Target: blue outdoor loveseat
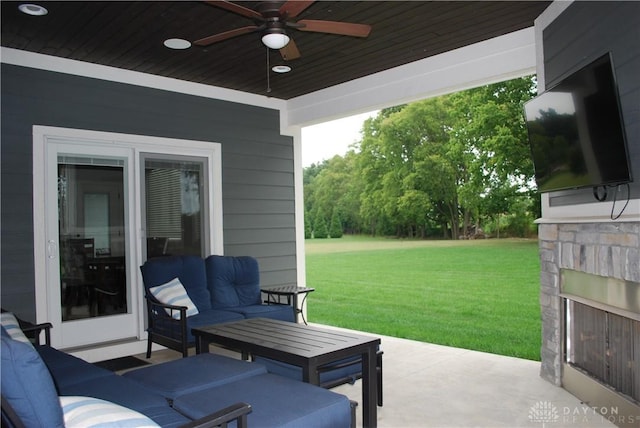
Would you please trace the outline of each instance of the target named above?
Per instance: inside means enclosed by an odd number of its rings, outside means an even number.
[[[258,262],[251,256],[225,256],[211,255],[205,259],[195,256],[174,256],[149,259],[141,268],[144,283],[148,317],[148,336],[147,359],[150,355],[153,342],[181,352],[185,358],[188,354],[188,348],[195,345],[195,340],[191,332],[191,328],[239,320],[246,318],[269,318],[285,321],[294,321],[294,313],[289,306],[276,304],[270,305],[262,303]],[[320,373],[321,387],[330,388],[347,383],[353,383],[362,376],[362,364],[359,358],[350,358],[321,368]],[[151,290],[161,285],[175,283],[176,277],[183,286],[192,303],[197,309],[197,314],[191,315],[184,301],[177,298],[181,304],[169,304],[160,302]],[[257,361],[266,366],[268,372],[302,381],[302,368],[269,359],[257,357]],[[379,407],[383,405],[382,349],[380,349],[376,358],[378,393],[377,402]]]
[[[181,352],[185,358],[188,354],[188,348],[196,345],[191,328],[250,318],[268,318],[294,322],[294,313],[288,305],[263,304],[260,286],[259,266],[256,259],[248,256],[239,257],[211,255],[204,259],[197,256],[174,256],[153,258],[146,261],[141,269],[145,290],[145,297],[147,306],[148,334],[147,359],[150,355],[153,342]]]

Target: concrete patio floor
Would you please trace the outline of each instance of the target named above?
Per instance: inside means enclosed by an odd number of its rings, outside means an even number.
[[[380,336],[383,345],[384,407],[378,407],[378,426],[393,428],[430,427],[506,427],[551,428],[616,427],[604,417],[598,414],[570,393],[543,380],[539,375],[540,363],[532,361],[384,336]],[[345,385],[332,389],[361,403],[361,380],[354,385]],[[181,357],[176,351],[153,352],[152,360],[156,362]],[[211,351],[238,357],[237,353],[212,347]],[[362,426],[361,407],[357,408],[357,425]]]
[[[545,381],[539,375],[540,363],[533,361],[383,336],[384,407],[378,408],[378,426],[383,427],[542,427],[611,427],[615,426],[568,392]],[[346,385],[333,389],[356,401],[360,401],[360,380],[355,386]]]

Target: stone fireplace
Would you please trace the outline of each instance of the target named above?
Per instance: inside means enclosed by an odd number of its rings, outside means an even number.
[[[541,268],[541,302],[543,333],[541,375],[545,379],[568,390],[587,404],[610,418],[618,426],[637,426],[640,421],[640,222],[552,222],[548,221],[539,223],[539,237]]]

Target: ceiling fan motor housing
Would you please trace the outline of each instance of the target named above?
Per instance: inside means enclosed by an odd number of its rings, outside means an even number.
[[[280,19],[280,5],[275,2],[263,2],[258,5],[257,10],[267,21],[271,18],[275,18]]]

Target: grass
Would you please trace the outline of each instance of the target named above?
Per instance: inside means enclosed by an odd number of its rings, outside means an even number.
[[[311,240],[306,241],[307,285],[317,290],[308,297],[308,319],[312,322],[354,329],[391,336],[540,361],[541,338],[540,326],[538,244],[535,240],[419,241],[345,236],[341,239]]]

